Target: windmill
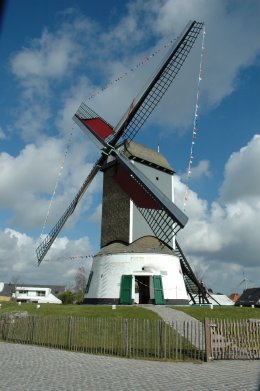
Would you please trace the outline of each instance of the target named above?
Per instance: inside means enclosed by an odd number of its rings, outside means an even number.
[[[243,272],[243,278],[240,282],[238,286],[244,285],[244,290],[247,290],[248,288],[248,283],[250,283],[254,284],[254,281],[253,281],[249,279],[245,276],[245,272]]]
[[[124,204],[125,217],[132,215],[120,227],[127,230],[128,236],[124,241],[112,233],[109,238],[104,234],[101,239],[102,250],[95,256],[86,289],[86,302],[131,304],[135,299],[135,294],[139,294],[138,302],[144,302],[188,304],[190,298],[195,303],[197,295],[200,302],[207,302],[205,289],[196,278],[175,238],[177,232],[186,225],[188,217],[174,204],[172,194],[167,195],[167,184],[164,189],[151,179],[156,171],[172,177],[172,170],[160,161],[151,152],[145,153],[150,158],[146,159],[142,156],[144,148],[136,145],[132,141],[161,99],[179,72],[204,24],[191,20],[170,49],[160,66],[141,92],[132,102],[129,108],[114,128],[84,103],[82,103],[73,118],[77,125],[89,136],[102,153],[73,200],[60,219],[36,250],[39,266],[49,249],[98,172],[103,170],[106,186],[111,177],[115,184],[109,188],[114,190],[116,203]],[[137,215],[138,210],[137,222],[141,214],[146,224],[143,236],[133,231],[133,214]],[[178,276],[174,300],[173,291],[168,274]],[[107,226],[112,221],[102,217],[102,231],[110,232]],[[118,228],[118,222],[115,218],[109,228]],[[104,216],[104,199],[107,193],[103,193],[103,216]],[[148,166],[155,171],[149,172]],[[120,210],[121,223],[123,213]],[[165,179],[165,183],[172,182]],[[121,200],[125,197],[125,203]],[[151,249],[155,249],[153,255]]]

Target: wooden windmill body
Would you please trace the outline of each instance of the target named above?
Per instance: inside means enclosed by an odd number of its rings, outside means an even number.
[[[94,257],[84,302],[90,304],[145,304],[149,303],[158,304],[188,304],[189,300],[184,281],[179,258],[172,251],[175,247],[175,237],[170,238],[169,243],[164,243],[155,237],[150,227],[140,213],[134,203],[141,202],[143,207],[149,207],[149,200],[144,197],[137,201],[134,197],[140,197],[139,192],[134,196],[135,189],[133,183],[127,181],[117,164],[115,158],[103,167],[103,193],[101,239],[101,249]],[[174,200],[173,176],[174,172],[166,160],[162,155],[139,144],[125,142],[122,147],[128,157],[154,184],[160,188],[169,199]]]

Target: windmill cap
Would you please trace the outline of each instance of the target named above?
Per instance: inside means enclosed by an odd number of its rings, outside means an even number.
[[[146,164],[153,167],[163,171],[165,171],[171,174],[175,173],[174,172],[174,171],[164,156],[160,153],[156,151],[146,147],[144,145],[135,143],[135,142],[126,140],[124,143],[125,155],[130,159],[135,160],[141,163]]]

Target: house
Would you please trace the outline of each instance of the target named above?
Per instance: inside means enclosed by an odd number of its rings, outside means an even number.
[[[214,305],[215,306],[219,305],[224,306],[229,306],[234,305],[234,302],[227,296],[223,294],[217,294],[209,293],[211,294],[207,294],[207,297],[210,305]],[[196,298],[196,303],[197,305],[201,303],[199,303],[199,298]],[[191,300],[189,304],[192,305],[193,303]]]
[[[260,308],[260,287],[256,288],[251,288],[245,289],[239,299],[236,301],[235,306],[242,306],[249,307],[254,306]]]
[[[45,287],[24,287],[19,286],[15,288],[15,293],[13,294],[13,298],[18,302],[31,302],[40,304],[47,303],[56,304],[60,304],[63,302],[51,293],[51,288]]]
[[[237,293],[231,293],[229,296],[229,297],[234,303],[239,299],[240,295]]]
[[[23,284],[19,284],[6,283],[0,282],[0,301],[7,301],[14,300],[22,302],[48,303],[60,304],[62,302],[57,297],[57,295],[65,291],[66,287],[62,285],[45,285],[37,284],[39,285]]]

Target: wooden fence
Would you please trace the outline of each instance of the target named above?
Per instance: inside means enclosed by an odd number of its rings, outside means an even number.
[[[204,360],[205,354],[204,349],[203,328],[203,324],[200,324],[199,329],[197,323],[193,325],[191,322],[177,322],[168,324],[161,320],[131,319],[117,319],[61,317],[44,317],[29,316],[18,319],[6,318],[0,318],[0,339],[6,341],[19,343],[32,344],[95,354],[110,355],[125,357],[140,358],[166,359],[183,360]],[[190,342],[190,337],[194,338],[194,343]]]
[[[260,359],[260,320],[246,320],[236,321],[207,319],[203,322],[195,321],[166,323],[162,320],[130,319],[56,317],[24,316],[25,317],[4,316],[0,318],[0,340],[19,343],[32,344],[88,353],[126,357],[167,360],[198,360],[225,359]]]
[[[207,346],[206,349],[208,359],[260,359],[260,319],[237,320],[237,321],[232,320],[212,319],[206,319],[205,323],[206,341]]]

